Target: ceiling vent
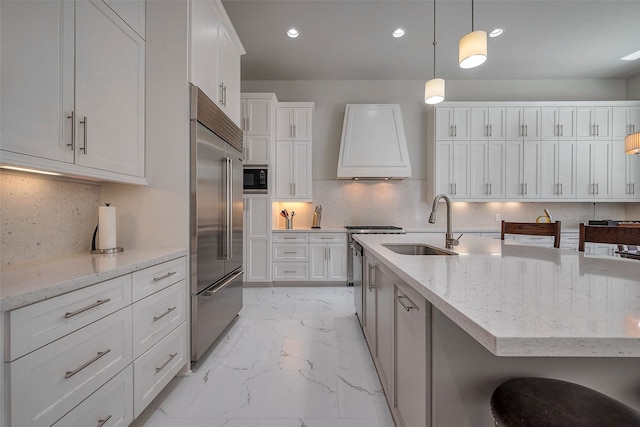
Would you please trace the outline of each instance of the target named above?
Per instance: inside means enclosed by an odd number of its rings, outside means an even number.
[[[403,179],[412,176],[400,107],[398,104],[347,104],[346,106],[337,171],[337,179]]]

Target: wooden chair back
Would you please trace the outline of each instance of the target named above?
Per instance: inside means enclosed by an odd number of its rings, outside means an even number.
[[[561,221],[557,221],[553,223],[535,223],[513,222],[508,222],[503,220],[501,230],[501,240],[505,240],[505,234],[531,235],[540,236],[549,236],[554,237],[554,248],[560,248]]]
[[[629,245],[640,245],[640,227],[599,226],[590,226],[580,223],[579,238],[579,251],[585,252],[585,242]]]

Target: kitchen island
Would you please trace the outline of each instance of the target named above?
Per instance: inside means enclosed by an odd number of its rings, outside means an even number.
[[[363,328],[397,424],[411,425],[409,421],[436,426],[469,426],[492,425],[489,398],[494,388],[505,380],[518,376],[542,376],[567,380],[595,388],[636,408],[640,408],[640,264],[636,261],[589,255],[573,251],[526,246],[494,239],[464,236],[452,255],[401,255],[383,245],[394,243],[418,243],[444,249],[444,234],[360,235],[355,238],[364,246],[365,258],[363,280],[365,306],[363,320]],[[426,385],[424,390],[417,383],[420,376]],[[418,325],[407,323],[410,314]],[[408,396],[405,390],[413,388],[415,392]],[[423,413],[416,413],[422,401]],[[406,326],[414,329],[407,333]]]

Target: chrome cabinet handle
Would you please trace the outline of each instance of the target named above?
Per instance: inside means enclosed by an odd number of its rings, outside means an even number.
[[[564,194],[563,193],[563,183],[560,183],[560,195]]]
[[[73,376],[99,359],[110,352],[111,350],[112,349],[107,349],[107,350],[100,352],[97,353],[97,355],[79,367],[74,370],[70,371],[67,371],[64,378],[67,379],[71,378]]]
[[[454,125],[454,137],[457,137],[457,125]]]
[[[409,305],[408,305],[402,300],[405,299],[409,300],[408,299],[406,296],[396,296],[396,300],[401,304],[404,309],[408,312],[412,309],[416,308],[416,307]]]
[[[176,309],[176,306],[170,308],[169,309],[159,316],[154,316],[153,320],[156,321],[160,320],[162,318],[170,313]]]
[[[71,110],[71,115],[67,116],[67,118],[71,119],[72,124],[71,129],[71,143],[66,146],[70,146],[72,151],[75,151],[75,112]]]
[[[285,270],[285,271],[282,272],[284,273],[296,273],[296,271],[289,270]]]
[[[450,137],[451,137],[455,136],[453,134],[453,125],[450,125]]]
[[[177,351],[176,353],[170,354],[169,359],[163,363],[160,367],[155,368],[156,372],[157,373],[158,373],[166,367],[178,354]]]
[[[374,264],[370,264],[369,267],[369,286],[368,286],[370,293],[374,288],[375,290],[375,286],[373,282],[373,276],[375,272],[376,267]]]
[[[156,282],[167,278],[171,276],[176,274],[178,272],[173,271],[172,272],[168,272],[168,273],[162,276],[156,277],[153,278],[153,281]]]
[[[560,127],[560,136],[564,136],[563,128],[563,124],[561,124]]]
[[[596,136],[599,136],[599,124],[596,124]]]
[[[523,136],[528,136],[528,126],[527,124],[523,125],[525,126],[525,135]]]
[[[493,194],[492,193],[492,183],[489,183],[489,195]]]
[[[105,425],[106,424],[108,420],[112,418],[112,415],[109,415],[103,419],[100,419],[99,418],[97,427],[101,427]]]
[[[597,187],[595,187],[596,189],[596,193],[594,194],[598,195],[599,193],[599,183],[596,183],[595,186]]]
[[[223,104],[226,108],[227,105],[226,103],[227,95],[227,88],[226,84],[224,85],[223,86]]]
[[[525,184],[521,183],[521,194],[524,194],[524,185]]]
[[[220,91],[219,92],[219,101],[220,105],[224,105],[224,101],[223,88],[224,84],[222,83],[220,83],[219,86]]]
[[[285,251],[282,253],[287,254],[296,254],[296,252],[294,251]]]
[[[454,195],[457,195],[457,183],[454,183]]]
[[[492,137],[492,124],[490,124],[489,127],[489,136]]]
[[[80,150],[84,151],[85,156],[88,152],[87,147],[87,139],[88,129],[87,131],[88,123],[87,116],[83,116],[83,120],[79,121],[81,122],[79,123],[84,125],[83,137],[84,135],[84,147],[81,147]]]
[[[528,194],[528,183],[525,183],[525,195]]]
[[[91,309],[99,306],[110,301],[112,299],[108,298],[101,300],[97,300],[96,303],[90,305],[86,307],[80,309],[73,312],[69,312],[65,313],[64,318],[67,319],[75,316]]]

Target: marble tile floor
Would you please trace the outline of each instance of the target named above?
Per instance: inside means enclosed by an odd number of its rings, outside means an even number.
[[[244,306],[239,316],[216,346],[193,367],[191,375],[174,378],[132,425],[136,427],[394,427],[383,392],[356,316],[353,301],[353,287],[265,287],[244,289]]]

